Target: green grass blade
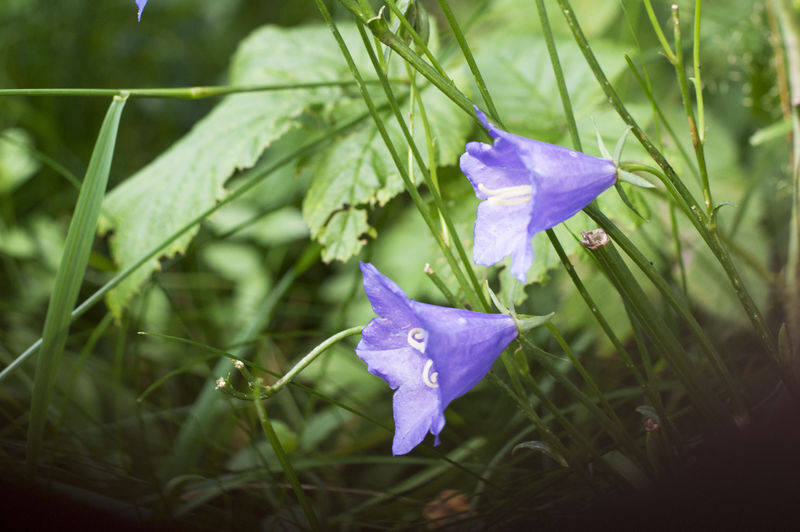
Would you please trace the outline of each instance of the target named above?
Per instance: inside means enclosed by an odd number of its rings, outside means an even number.
[[[108,180],[119,123],[127,95],[114,97],[100,130],[79,195],[72,220],[70,224],[48,309],[43,330],[41,351],[37,364],[27,437],[27,470],[30,477],[35,474],[44,437],[47,411],[51,400],[56,376],[68,333],[72,310],[77,298],[87,265]]]

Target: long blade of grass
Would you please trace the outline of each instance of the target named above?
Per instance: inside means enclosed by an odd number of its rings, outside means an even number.
[[[86,269],[108,180],[121,114],[128,95],[114,97],[100,130],[78,198],[68,232],[43,328],[41,353],[37,363],[27,437],[27,470],[29,477],[34,477],[37,468],[44,435],[47,411],[52,398],[54,385],[71,320],[71,316]]]

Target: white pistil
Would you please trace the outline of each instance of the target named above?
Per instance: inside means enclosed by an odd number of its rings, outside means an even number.
[[[418,327],[410,330],[407,337],[407,341],[410,346],[418,350],[424,354],[426,349],[428,337],[428,333],[423,329]]]
[[[532,199],[533,187],[530,185],[522,185],[506,187],[495,189],[489,189],[482,184],[478,184],[478,189],[487,196],[487,202],[497,205],[513,205],[525,203]]]
[[[431,388],[438,388],[438,372],[429,373],[433,365],[433,360],[428,359],[424,366],[422,373],[422,377],[423,383],[427,386]]]

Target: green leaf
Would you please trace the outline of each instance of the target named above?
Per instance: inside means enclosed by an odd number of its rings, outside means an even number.
[[[303,213],[313,236],[327,248],[323,251],[323,261],[346,260],[355,255],[364,244],[360,237],[365,233],[373,234],[374,230],[367,224],[366,215],[351,211],[383,204],[404,190],[404,185],[387,149],[373,122],[370,120],[333,144],[318,158],[313,181],[303,204]],[[421,94],[435,143],[435,159],[444,164],[456,164],[472,124],[471,119],[434,88],[426,88]],[[396,148],[405,154],[408,149],[399,126],[388,112],[383,114],[388,131]],[[424,155],[425,143],[419,112],[414,110],[414,140]],[[402,115],[409,116],[407,104]],[[423,180],[417,171],[417,184]]]
[[[126,97],[114,97],[100,130],[77,201],[66,239],[47,312],[42,337],[42,344],[37,363],[28,429],[27,454],[27,466],[29,475],[35,474],[43,439],[47,413],[51,401],[60,362],[68,334],[72,310],[76,302],[86,269],[108,180],[119,124]]]
[[[0,132],[0,194],[12,191],[16,187],[28,180],[39,169],[39,163],[31,154],[32,140],[26,131],[16,128],[11,128]]]
[[[298,118],[309,106],[329,101],[342,91],[338,87],[274,91],[228,96],[185,136],[150,164],[115,189],[106,199],[101,227],[102,232],[113,231],[111,251],[121,270],[166,240],[197,215],[210,207],[225,194],[224,184],[236,171],[251,167],[272,143],[300,125]],[[259,29],[242,42],[231,66],[231,83],[237,85],[319,82],[344,80],[345,68],[336,48],[332,46],[329,31],[321,26],[287,29],[269,26]],[[159,263],[156,257],[137,270],[106,297],[109,306],[117,316]],[[168,248],[167,256],[185,251],[197,230],[181,236]]]
[[[499,37],[477,51],[476,59],[505,126],[510,132],[538,140],[559,143],[566,131],[566,122],[551,64],[543,37],[530,34]],[[576,44],[570,40],[560,40],[556,45],[565,75],[576,119],[584,118],[597,110],[599,103],[605,101],[603,93]],[[624,48],[601,41],[593,43],[593,49],[604,68],[608,77],[612,79],[624,69]],[[594,126],[589,122],[584,130],[588,138],[595,138]],[[611,142],[615,142],[623,130],[621,127]],[[602,132],[602,124],[598,124]]]
[[[346,121],[365,109],[356,92],[337,86],[230,95],[165,153],[114,190],[105,201],[101,232],[113,231],[110,249],[121,270],[161,244],[226,194],[224,184],[236,171],[253,166],[271,144],[301,127],[321,127],[321,121],[309,123],[306,114],[324,108],[326,122]],[[363,208],[384,204],[404,189],[396,169],[371,120],[333,142],[315,162],[314,178],[303,205],[303,214],[312,236],[324,245],[323,260],[347,260],[363,247],[362,235],[375,232],[369,227]],[[231,66],[231,83],[240,85],[333,82],[351,79],[349,71],[326,26],[311,26],[289,29],[266,27],[256,31],[241,44]],[[437,160],[454,164],[463,146],[471,121],[436,90],[426,89],[422,94],[433,129]],[[144,264],[107,296],[108,306],[117,317],[152,271],[159,267],[158,256]],[[340,28],[365,74],[371,67],[353,26]],[[184,252],[196,233],[194,229],[174,241],[164,255]],[[399,149],[403,149],[402,135],[387,113],[387,123]],[[424,150],[421,120],[416,117],[415,137]],[[395,61],[394,77],[403,66]]]

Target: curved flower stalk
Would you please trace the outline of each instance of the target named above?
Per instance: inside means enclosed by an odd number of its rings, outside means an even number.
[[[439,444],[439,435],[445,424],[444,410],[451,401],[463,395],[480,381],[489,371],[496,358],[518,335],[517,323],[511,316],[500,314],[488,314],[421,303],[410,299],[395,283],[380,273],[372,264],[361,263],[364,289],[377,316],[364,329],[355,353],[367,364],[369,372],[382,378],[394,389],[393,406],[395,429],[392,451],[394,455],[406,454],[422,441],[429,431],[436,437],[435,444]]]
[[[143,10],[146,5],[148,1],[149,0],[136,0],[136,4],[138,8],[137,17],[137,18],[140,22]]]
[[[617,168],[612,160],[594,157],[563,147],[526,138],[503,131],[489,122],[483,112],[475,108],[476,113],[495,141],[492,145],[478,142],[467,142],[465,152],[460,158],[460,168],[469,179],[478,198],[483,200],[478,206],[474,234],[473,260],[478,265],[491,266],[511,254],[511,273],[524,283],[533,259],[531,240],[536,233],[551,228],[573,216],[601,193],[613,185],[617,178]]]

